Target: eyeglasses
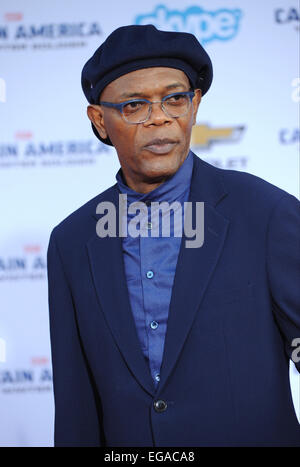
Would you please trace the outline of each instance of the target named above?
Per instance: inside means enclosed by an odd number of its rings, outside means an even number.
[[[187,114],[190,109],[192,100],[195,94],[193,90],[186,92],[177,92],[166,96],[160,101],[156,101],[152,102],[146,99],[136,99],[127,101],[120,103],[116,103],[101,101],[98,104],[108,107],[115,108],[120,111],[125,121],[131,124],[138,124],[146,122],[149,118],[151,114],[153,104],[157,103],[161,103],[161,107],[167,116],[174,118],[178,118]]]

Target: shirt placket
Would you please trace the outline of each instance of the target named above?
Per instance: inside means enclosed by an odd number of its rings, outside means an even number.
[[[154,247],[153,249],[155,239],[151,238],[151,232],[154,227],[151,217],[151,207],[148,205],[148,219],[145,225],[148,233],[147,237],[140,236],[141,273],[143,290],[143,294],[145,317],[145,329],[148,340],[148,350],[150,371],[153,379],[157,385],[161,376],[159,374],[161,357],[160,353],[161,341],[162,338],[159,319],[159,310],[154,309],[152,297],[154,296],[155,290],[159,284],[159,271],[156,265],[152,260],[154,257]]]

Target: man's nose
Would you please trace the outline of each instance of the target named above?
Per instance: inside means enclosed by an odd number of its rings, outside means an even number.
[[[172,117],[168,116],[165,112],[162,107],[162,103],[160,102],[153,102],[151,106],[151,109],[149,118],[145,123],[144,125],[147,126],[152,124],[156,125],[160,125],[170,121],[172,120]]]

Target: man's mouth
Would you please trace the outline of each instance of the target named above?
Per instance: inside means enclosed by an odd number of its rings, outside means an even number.
[[[177,141],[167,138],[159,139],[161,138],[156,138],[147,143],[144,147],[147,150],[154,153],[159,154],[166,154],[170,152],[177,143]]]

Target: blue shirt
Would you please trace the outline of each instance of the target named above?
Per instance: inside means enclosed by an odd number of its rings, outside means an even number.
[[[169,309],[173,283],[181,240],[181,236],[174,236],[174,216],[171,209],[170,237],[162,236],[162,216],[160,212],[158,223],[159,236],[151,236],[151,231],[154,227],[149,205],[147,209],[148,216],[147,237],[139,235],[135,237],[128,235],[122,239],[122,245],[124,265],[130,302],[138,336],[144,356],[149,365],[151,374],[156,386],[160,379],[160,369],[162,361]],[[183,202],[188,201],[193,165],[193,157],[190,151],[188,156],[175,174],[166,181],[150,192],[145,194],[139,193],[127,187],[121,168],[116,175],[119,191],[127,196],[127,206],[132,203],[138,201],[148,204],[155,201],[160,203],[165,201],[170,204],[176,201],[180,203],[180,210],[183,223]],[[130,221],[138,212],[127,215],[127,226]]]

